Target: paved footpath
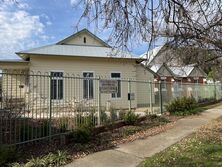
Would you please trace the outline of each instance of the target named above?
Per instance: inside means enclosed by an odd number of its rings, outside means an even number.
[[[137,140],[133,142],[119,145],[117,148],[110,150],[103,151],[91,154],[83,158],[75,160],[71,163],[65,166],[68,167],[135,167],[143,161],[146,157],[150,157],[159,152],[174,144],[179,141],[183,138],[189,135],[194,132],[203,125],[207,124],[208,122],[221,116],[222,116],[222,105],[208,110],[204,112],[199,116],[192,118],[184,118],[177,121],[173,128],[166,131],[157,135],[149,137],[145,139]]]

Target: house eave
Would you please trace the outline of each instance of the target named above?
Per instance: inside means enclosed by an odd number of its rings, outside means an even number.
[[[53,54],[55,55],[50,54],[46,54],[32,53],[18,52],[15,54],[17,54],[22,58],[25,60],[26,59],[31,57],[29,56],[51,56],[66,57],[81,58],[91,58],[95,59],[93,58],[98,59],[111,59],[126,60],[133,60],[137,62],[137,63],[141,63],[142,62],[146,60],[144,59],[143,59],[135,57],[115,57],[109,56],[105,57],[104,55],[104,57],[96,56],[82,56],[76,55],[78,56],[72,55],[59,55]]]

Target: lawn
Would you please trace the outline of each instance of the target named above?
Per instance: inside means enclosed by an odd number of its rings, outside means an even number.
[[[139,165],[139,167],[170,167],[174,166],[179,167],[217,167],[222,166],[222,116],[220,118],[204,126],[192,135],[184,139],[180,142],[170,147],[164,151],[157,154],[152,157],[147,159],[146,161]]]

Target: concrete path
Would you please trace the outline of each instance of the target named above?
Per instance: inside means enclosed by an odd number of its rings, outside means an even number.
[[[176,143],[185,137],[191,134],[203,125],[207,124],[208,122],[221,116],[222,116],[222,105],[211,109],[204,112],[199,116],[192,118],[185,118],[178,120],[173,128],[166,131],[157,135],[149,137],[145,139],[137,140],[133,142],[120,145],[116,148],[111,150],[103,151],[91,154],[81,159],[78,159],[67,165],[66,167],[135,167],[143,161],[146,157],[150,157],[159,152]]]

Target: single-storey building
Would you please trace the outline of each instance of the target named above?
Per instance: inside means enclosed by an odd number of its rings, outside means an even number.
[[[172,50],[168,49],[164,46],[154,48],[154,49],[141,55],[141,58],[147,59],[142,63],[148,68],[149,68],[157,74],[155,77],[155,93],[156,99],[159,99],[160,81],[161,83],[162,97],[164,102],[167,102],[171,100],[176,97],[189,96],[193,96],[197,98],[195,99],[210,97],[214,95],[207,90],[202,90],[207,88],[206,87],[201,86],[206,83],[207,74],[198,66],[194,64],[184,65],[181,61],[180,56],[175,54]],[[209,92],[208,95],[202,94],[205,92]],[[211,86],[209,86],[209,90],[212,90]]]
[[[172,49],[167,47],[166,45],[161,45],[163,46],[157,47],[141,55],[140,57],[146,59],[143,63],[149,68],[155,72],[160,76],[155,78],[158,81],[162,80],[160,81],[171,83],[171,82],[194,83],[200,83],[202,84],[206,82],[207,74],[202,70],[200,66],[194,64],[190,64],[184,65],[184,64],[181,59],[181,55],[177,55]]]
[[[110,108],[136,108],[142,106],[149,106],[150,103],[155,103],[151,99],[151,87],[149,87],[149,82],[154,80],[154,73],[149,69],[140,64],[144,59],[137,57],[125,52],[114,49],[105,42],[86,29],[84,29],[54,44],[32,49],[15,53],[22,59],[20,60],[0,60],[0,67],[2,70],[2,95],[4,99],[23,98],[28,102],[30,108],[40,107],[45,107],[58,104],[58,106],[65,105],[75,106],[86,105],[94,107],[101,106],[105,108],[108,106]],[[100,80],[116,80],[115,85],[116,83],[117,90],[112,93],[99,93],[100,85]],[[132,80],[142,82],[132,82]]]

